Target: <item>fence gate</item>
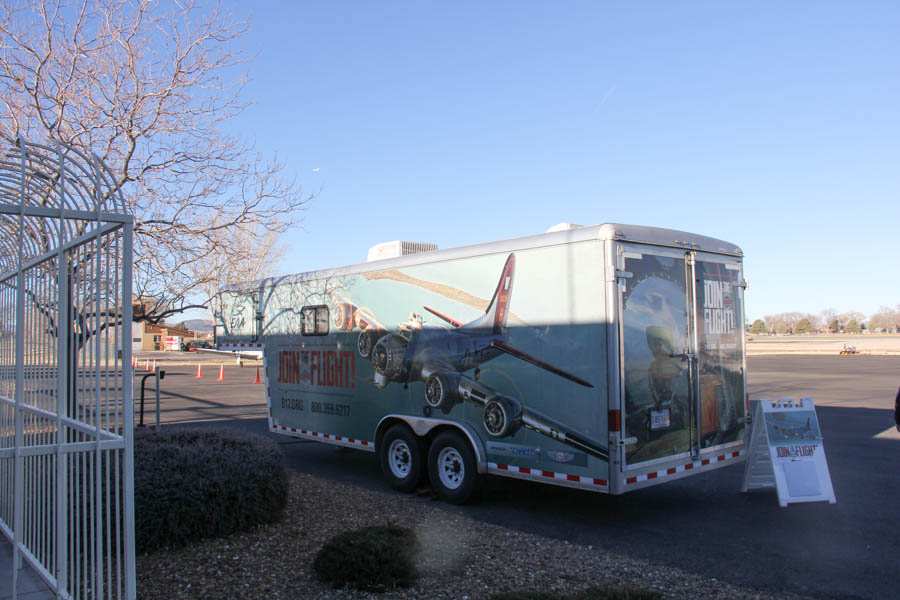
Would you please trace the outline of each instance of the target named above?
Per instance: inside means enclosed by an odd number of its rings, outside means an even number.
[[[13,545],[13,589],[15,594],[18,568],[24,558],[60,598],[135,598],[132,443],[133,417],[131,362],[131,287],[133,219],[126,211],[122,195],[103,162],[62,144],[47,146],[0,138],[0,465],[0,529]]]

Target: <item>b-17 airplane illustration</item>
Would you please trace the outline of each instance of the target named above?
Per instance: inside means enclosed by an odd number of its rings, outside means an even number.
[[[377,321],[371,310],[357,306],[344,296],[332,295],[336,305],[333,323],[336,328],[349,331],[356,327],[361,329],[357,343],[359,355],[372,361],[374,372],[373,381],[377,387],[384,387],[391,382],[406,384],[417,381],[424,382],[424,413],[429,416],[434,408],[446,414],[457,404],[467,400],[483,408],[483,422],[488,434],[495,438],[510,437],[523,426],[595,456],[608,460],[608,450],[598,443],[567,431],[563,425],[523,405],[519,399],[504,395],[478,382],[481,365],[504,354],[529,363],[584,387],[593,387],[592,383],[516,348],[508,343],[507,322],[515,268],[515,254],[511,253],[505,262],[497,287],[485,313],[469,323],[462,323],[427,306],[422,307],[453,327],[426,324],[422,316],[414,313],[393,332]],[[472,377],[463,374],[472,370]]]
[[[786,437],[815,440],[818,437],[811,424],[811,418],[808,417],[805,425],[781,425],[771,422],[774,429]]]

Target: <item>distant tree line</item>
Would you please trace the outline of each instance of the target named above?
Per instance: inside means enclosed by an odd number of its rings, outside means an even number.
[[[895,308],[883,307],[866,319],[866,315],[857,311],[838,312],[831,307],[816,314],[795,312],[788,312],[766,315],[761,319],[756,319],[749,327],[748,332],[752,334],[764,334],[768,333],[783,334],[838,333],[859,333],[865,331],[884,333],[900,333],[900,303]]]

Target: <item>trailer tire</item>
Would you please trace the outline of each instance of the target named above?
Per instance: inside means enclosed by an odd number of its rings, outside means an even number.
[[[477,470],[475,454],[468,440],[456,430],[449,430],[441,433],[432,441],[428,454],[428,473],[432,488],[442,500],[455,504],[465,504],[479,488],[481,478]]]
[[[422,439],[414,434],[407,426],[400,424],[395,424],[388,429],[382,439],[379,449],[379,458],[382,471],[385,477],[394,489],[405,492],[412,492],[416,490],[423,479],[425,472],[425,451]]]

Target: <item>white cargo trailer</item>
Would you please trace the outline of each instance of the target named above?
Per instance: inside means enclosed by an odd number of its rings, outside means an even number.
[[[730,464],[743,459],[746,405],[742,251],[732,243],[680,231],[618,224],[603,224],[471,246],[422,252],[348,266],[231,286],[221,291],[217,302],[216,335],[219,350],[263,351],[271,432],[377,452],[385,475],[395,488],[412,491],[428,478],[437,495],[453,503],[467,500],[486,473],[617,494]]]

